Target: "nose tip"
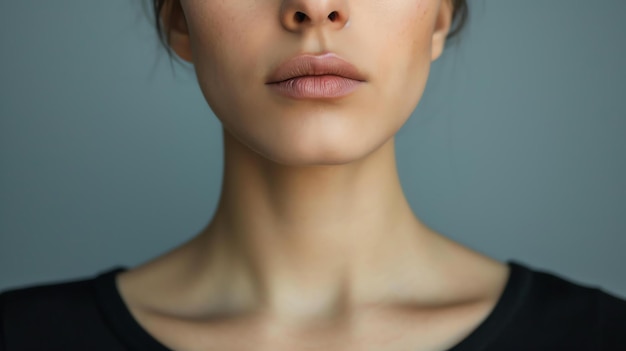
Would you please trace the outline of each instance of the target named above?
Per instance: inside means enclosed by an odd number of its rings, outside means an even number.
[[[280,15],[282,24],[287,30],[296,32],[312,26],[327,26],[336,29],[340,29],[346,26],[349,19],[349,12],[346,0],[284,0],[282,6]]]

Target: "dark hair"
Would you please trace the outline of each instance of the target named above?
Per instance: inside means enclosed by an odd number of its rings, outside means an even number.
[[[466,23],[468,16],[468,9],[467,0],[453,0],[453,5],[454,9],[453,16],[453,24],[451,29],[448,35],[448,39],[455,36],[462,30]]]
[[[453,13],[453,23],[450,31],[448,34],[448,39],[457,35],[462,29],[464,27],[468,17],[468,11],[467,0],[451,0],[454,8]],[[169,32],[165,33],[163,31],[161,19],[160,15],[167,0],[151,0],[153,10],[156,29],[160,40],[164,45],[168,51],[168,53],[171,53],[169,45],[169,38],[170,40]],[[174,0],[171,4],[172,7],[170,13],[170,17],[182,15],[182,9],[179,0]]]

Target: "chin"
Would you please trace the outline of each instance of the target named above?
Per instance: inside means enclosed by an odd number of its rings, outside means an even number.
[[[246,138],[237,138],[246,147],[262,157],[275,163],[287,166],[328,166],[349,164],[363,159],[380,147],[387,140],[382,138],[368,138],[362,134],[354,133],[337,133],[333,136],[329,134],[303,135],[307,133],[295,133],[284,135],[261,136]]]
[[[285,104],[244,98],[241,102],[231,104],[236,109],[217,109],[216,114],[224,127],[232,137],[238,141],[238,145],[246,147],[241,152],[251,151],[265,159],[281,165],[290,166],[321,166],[344,165],[362,160],[375,151],[391,139],[408,117],[399,118],[402,114],[390,114],[386,119],[382,103],[375,105],[364,103],[363,99],[356,101],[349,99],[331,103],[311,102],[300,102]]]

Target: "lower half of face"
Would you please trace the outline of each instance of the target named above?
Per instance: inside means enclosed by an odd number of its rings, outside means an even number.
[[[301,12],[324,13],[337,8],[348,22],[342,26],[312,21],[287,26],[280,17],[288,0],[248,0],[226,1],[182,0],[189,30],[194,63],[199,83],[206,99],[226,130],[240,142],[270,160],[287,165],[323,165],[347,163],[363,158],[390,140],[406,121],[420,100],[426,84],[431,61],[432,39],[440,0],[330,0],[323,2],[315,0],[293,0],[293,8],[303,7]],[[284,96],[267,84],[268,75],[282,62],[301,53],[314,54],[332,52],[357,67],[367,77],[350,94],[337,98],[296,98]]]

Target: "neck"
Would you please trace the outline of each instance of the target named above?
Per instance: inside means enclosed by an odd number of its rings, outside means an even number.
[[[415,274],[417,267],[424,266],[428,240],[433,234],[417,220],[403,194],[396,168],[393,139],[363,159],[344,165],[294,167],[277,164],[255,153],[225,132],[225,167],[223,188],[217,211],[207,230],[198,237],[206,243],[198,246],[213,262],[220,261],[223,267],[229,267],[229,274],[221,273],[228,281],[231,293],[236,291],[246,303],[267,309],[277,314],[303,315],[338,314],[356,305],[376,303],[398,292],[397,288]]]

